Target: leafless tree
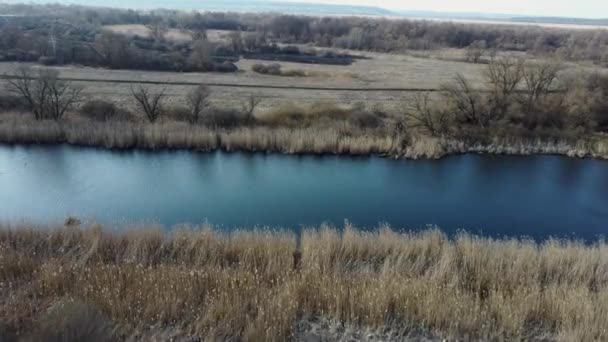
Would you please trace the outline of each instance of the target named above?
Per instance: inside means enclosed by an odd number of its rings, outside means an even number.
[[[59,79],[59,72],[51,69],[41,69],[35,74],[31,68],[22,66],[8,80],[9,90],[14,93],[19,95],[26,101],[32,112],[37,120],[46,119],[60,120],[68,110],[79,101],[82,88],[73,86],[71,82],[66,81]]]
[[[243,42],[242,35],[240,31],[234,31],[229,34],[228,39],[229,39],[232,50],[236,53],[238,53],[242,52],[243,48]]]
[[[443,92],[447,99],[452,111],[458,120],[484,127],[488,125],[490,118],[484,105],[483,98],[478,90],[474,89],[463,75],[459,73],[454,78],[453,83],[446,85],[442,87]]]
[[[155,122],[160,116],[162,112],[162,99],[164,96],[166,88],[164,88],[157,92],[152,92],[150,88],[140,85],[135,88],[131,85],[131,92],[134,98],[150,122]]]
[[[531,113],[538,109],[538,108],[554,88],[558,79],[558,75],[562,67],[559,63],[551,62],[545,62],[524,66],[522,73],[523,83],[525,87],[524,91],[520,95],[520,101],[523,111],[527,114]]]
[[[70,82],[58,79],[58,72],[48,72],[46,73],[41,73],[39,77],[39,82],[44,84],[48,90],[48,97],[46,101],[44,101],[46,106],[45,111],[47,116],[55,120],[60,120],[71,107],[80,101],[82,90],[82,88],[74,86]]]
[[[425,130],[430,134],[434,136],[440,135],[446,132],[448,128],[449,116],[448,112],[432,105],[429,93],[425,92],[416,95],[413,100],[407,104],[404,112],[405,120],[405,126],[412,128],[416,128]]]
[[[200,40],[204,40],[204,41],[208,40],[208,38],[207,31],[204,29],[193,29],[189,31],[192,41],[195,42]]]
[[[26,66],[19,66],[15,72],[7,78],[8,86],[8,90],[13,93],[17,95],[22,97],[27,103],[30,109],[34,114],[37,119],[41,119],[40,113],[38,112],[39,108],[36,104],[34,90],[34,76],[33,72],[31,68]]]
[[[188,103],[191,116],[190,119],[192,123],[198,122],[201,114],[209,105],[208,99],[210,95],[210,91],[208,87],[204,85],[199,85],[194,89],[190,91],[187,95],[187,103]]]
[[[522,80],[524,63],[522,59],[504,58],[496,58],[491,61],[485,74],[486,80],[490,88],[490,102],[489,115],[495,119],[499,119],[505,116],[514,100],[513,98],[516,92],[518,86]]]
[[[124,36],[105,30],[96,36],[94,44],[90,46],[97,55],[102,59],[104,64],[113,68],[124,68],[129,66],[130,62],[130,49],[128,39]]]
[[[482,41],[474,41],[467,49],[466,53],[466,57],[467,61],[471,62],[476,64],[480,62],[482,57],[483,57],[485,51],[487,50],[485,41],[481,40]]]
[[[250,123],[253,119],[255,110],[262,100],[252,94],[246,99],[246,100],[243,104],[243,111],[246,116],[246,121]]]
[[[158,41],[164,41],[165,37],[169,30],[166,24],[163,20],[158,20],[154,22],[147,26],[149,30],[150,37]]]
[[[192,47],[192,53],[190,57],[190,64],[194,66],[199,70],[209,70],[213,68],[213,61],[212,54],[213,46],[208,40],[204,39],[200,39],[193,42]]]

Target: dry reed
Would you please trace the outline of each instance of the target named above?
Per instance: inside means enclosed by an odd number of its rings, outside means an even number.
[[[573,241],[549,240],[541,244],[526,240],[496,240],[463,234],[451,239],[436,229],[414,233],[398,233],[384,226],[372,232],[362,232],[348,225],[342,230],[326,227],[302,231],[300,247],[302,257],[300,266],[294,270],[292,253],[296,250],[296,235],[288,232],[262,230],[221,232],[208,227],[176,229],[168,233],[154,227],[118,233],[95,227],[84,229],[74,227],[51,229],[24,226],[0,228],[0,331],[15,338],[32,339],[50,334],[45,328],[51,323],[56,331],[72,331],[73,336],[83,336],[82,326],[96,336],[110,336],[114,339],[135,339],[156,336],[197,336],[204,340],[285,341],[299,338],[294,326],[303,320],[325,319],[353,326],[392,329],[409,334],[420,332],[441,338],[499,340],[543,339],[565,341],[608,340],[608,246],[603,242],[587,245]],[[78,324],[70,323],[69,316],[78,320]]]
[[[608,136],[598,134],[588,139],[573,141],[545,141],[541,139],[529,139],[518,137],[496,137],[485,143],[464,142],[453,138],[438,138],[417,134],[397,134],[387,128],[363,129],[341,122],[325,122],[307,127],[244,126],[231,129],[216,129],[184,122],[168,121],[153,123],[119,121],[113,122],[101,122],[80,118],[73,118],[61,121],[37,121],[21,113],[5,113],[0,118],[0,143],[17,144],[56,144],[60,143],[117,149],[188,149],[204,151],[222,150],[231,151],[254,151],[294,154],[382,155],[397,158],[440,158],[450,154],[475,153],[506,154],[526,155],[531,154],[554,154],[575,157],[588,157],[608,159]]]

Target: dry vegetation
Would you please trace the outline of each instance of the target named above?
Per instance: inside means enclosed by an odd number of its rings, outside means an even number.
[[[422,336],[453,339],[590,341],[608,339],[608,247],[602,242],[589,245],[571,241],[549,240],[541,244],[526,240],[495,240],[462,234],[450,239],[438,230],[400,234],[383,227],[374,232],[361,232],[347,224],[343,232],[327,227],[302,231],[298,256],[296,235],[288,232],[251,231],[219,232],[209,227],[174,229],[170,234],[153,227],[117,233],[94,227],[83,229],[73,226],[52,230],[26,227],[1,227],[0,233],[0,334],[9,339],[35,340],[51,336],[63,341],[66,336],[95,341],[198,336],[205,340],[231,339],[255,341],[281,341],[300,338],[299,323],[325,320],[357,327],[380,328],[397,336]]]

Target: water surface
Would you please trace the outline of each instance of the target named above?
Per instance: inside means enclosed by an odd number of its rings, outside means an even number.
[[[341,226],[346,218],[361,227],[373,227],[385,222],[397,228],[422,228],[428,225],[438,225],[450,233],[461,229],[493,236],[567,237],[572,236],[588,239],[608,233],[608,161],[582,160],[551,156],[518,157],[469,155],[449,157],[438,161],[391,160],[373,157],[367,158],[292,156],[270,154],[127,151],[123,152],[65,146],[0,146],[0,221],[15,222],[25,220],[44,223],[61,222],[69,215],[102,223],[121,226],[127,223],[154,222],[169,226],[181,223],[207,222],[229,228],[255,225],[294,228],[328,222]]]

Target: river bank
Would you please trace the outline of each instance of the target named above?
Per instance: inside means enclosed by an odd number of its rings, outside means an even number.
[[[82,228],[75,226],[60,228],[3,225],[0,230],[0,333],[10,340],[69,335],[91,340],[132,340],[147,336],[175,336],[216,340],[236,339],[274,341],[295,340],[319,329],[344,334],[344,328],[359,330],[354,337],[365,331],[400,332],[401,336],[423,336],[453,339],[514,340],[545,339],[562,341],[605,340],[608,315],[608,248],[603,241],[587,245],[569,240],[548,240],[541,244],[526,240],[496,240],[463,234],[451,239],[436,229],[415,233],[397,233],[384,226],[367,233],[348,225],[342,230],[326,227],[304,230],[298,247],[296,236],[288,232],[249,229],[227,233],[208,227],[178,229],[169,234],[155,227],[119,232],[97,226]],[[334,329],[322,322],[334,322]]]
[[[386,130],[356,129],[336,126],[291,128],[258,126],[229,129],[214,129],[199,125],[170,121],[158,123],[116,122],[100,122],[83,119],[56,121],[37,121],[20,115],[7,115],[0,123],[0,143],[13,144],[65,144],[113,149],[179,149],[203,151],[223,150],[228,151],[263,152],[318,155],[329,154],[359,156],[381,155],[393,158],[416,159],[436,159],[455,154],[478,153],[516,155],[549,154],[580,158],[608,159],[608,137],[597,136],[589,139],[570,140],[510,137],[506,138],[495,137],[483,142],[466,142],[451,138],[441,138],[422,135],[405,135],[392,133]]]

